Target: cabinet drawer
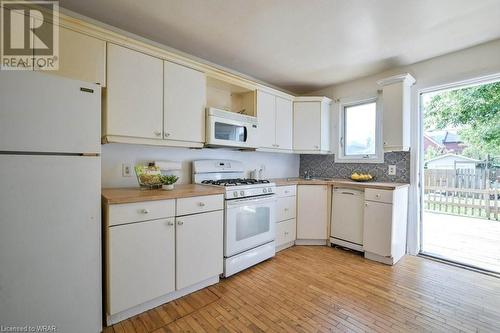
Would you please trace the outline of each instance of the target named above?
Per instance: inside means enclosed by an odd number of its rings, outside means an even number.
[[[175,200],[161,200],[157,201],[152,201],[136,203],[109,205],[109,226],[124,224],[134,222],[164,218],[175,216]]]
[[[295,241],[296,237],[296,220],[294,219],[290,219],[290,220],[279,222],[276,227],[276,247]]]
[[[296,217],[296,199],[295,195],[290,197],[279,197],[277,200],[276,213],[276,217],[277,221],[282,221],[294,218]]]
[[[392,203],[393,197],[393,191],[391,190],[365,189],[365,200],[372,201],[387,203]]]
[[[186,198],[177,199],[177,203],[176,216],[186,215],[223,209],[223,195],[210,195],[208,196],[201,196]]]
[[[276,195],[279,197],[291,196],[295,196],[296,194],[296,185],[292,185],[290,186],[280,186],[276,187]]]

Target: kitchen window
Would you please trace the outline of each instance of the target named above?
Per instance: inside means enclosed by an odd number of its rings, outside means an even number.
[[[381,120],[377,98],[340,104],[340,114],[339,143],[338,152],[335,156],[336,162],[345,163],[383,163],[383,151],[381,143]]]

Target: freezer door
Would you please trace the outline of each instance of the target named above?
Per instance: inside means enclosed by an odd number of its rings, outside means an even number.
[[[0,71],[0,151],[45,152],[72,153],[99,153],[101,130],[100,126],[101,88],[97,85],[64,78],[39,72],[19,71]]]
[[[40,156],[0,155],[0,322],[3,326],[56,325],[57,332],[96,333],[101,331],[101,250],[100,169],[100,157],[62,156],[58,157]]]

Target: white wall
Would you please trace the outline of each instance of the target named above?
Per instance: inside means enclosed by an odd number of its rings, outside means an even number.
[[[312,95],[324,95],[333,99],[340,98],[351,98],[371,96],[375,96],[379,87],[375,81],[394,75],[408,72],[416,78],[416,84],[412,87],[411,128],[412,133],[411,146],[411,180],[408,231],[408,248],[411,254],[418,253],[420,246],[419,232],[420,226],[420,199],[417,185],[420,176],[419,172],[422,162],[419,158],[421,146],[420,128],[421,124],[419,105],[419,95],[422,91],[445,85],[462,81],[472,80],[476,78],[500,73],[500,39],[490,42],[407,66],[392,69],[378,74],[331,86],[311,94]]]
[[[239,151],[224,149],[192,149],[120,144],[107,144],[102,146],[102,187],[123,187],[138,186],[137,180],[134,173],[131,177],[122,177],[122,163],[128,163],[133,166],[139,163],[157,160],[169,160],[182,162],[182,170],[179,174],[180,178],[178,183],[191,183],[191,161],[198,159],[233,159],[243,162],[247,169],[247,177],[248,171],[265,166],[264,177],[269,178],[298,177],[299,173],[299,155],[291,154]]]

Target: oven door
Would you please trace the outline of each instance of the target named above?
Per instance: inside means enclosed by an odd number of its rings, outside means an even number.
[[[207,144],[211,146],[223,146],[236,147],[255,148],[254,140],[254,134],[256,130],[256,125],[251,124],[231,119],[227,119],[214,116],[207,116]]]
[[[275,240],[275,214],[276,198],[272,196],[249,198],[226,201],[226,209],[224,239],[224,256],[229,257],[269,242]]]

